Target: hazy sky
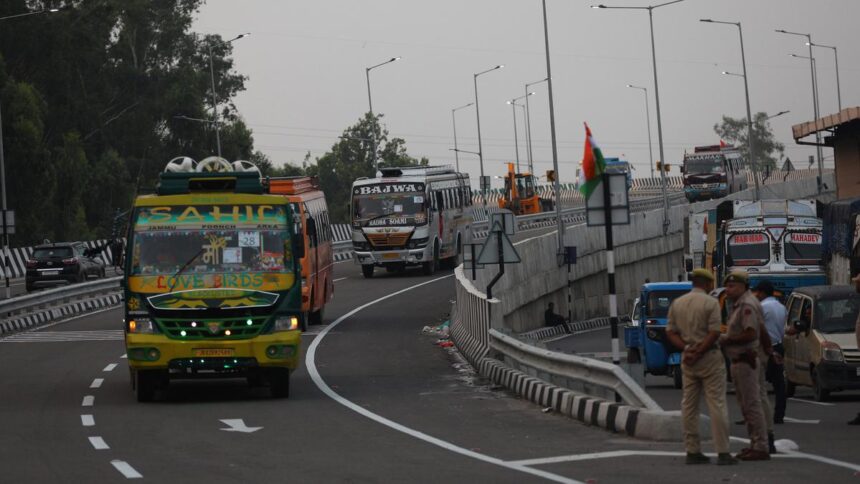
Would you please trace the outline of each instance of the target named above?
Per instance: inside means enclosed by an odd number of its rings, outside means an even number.
[[[234,43],[235,68],[250,78],[235,103],[254,132],[256,146],[277,163],[300,163],[307,151],[317,157],[329,149],[340,133],[368,110],[364,68],[400,55],[402,60],[371,71],[374,111],[381,113],[392,135],[405,138],[411,156],[427,156],[433,164],[454,163],[451,109],[474,100],[473,74],[501,63],[506,67],[478,78],[485,174],[500,175],[515,157],[512,113],[505,101],[524,94],[524,84],[546,78],[540,0],[312,0],[206,0],[194,27],[196,31],[231,37],[246,31],[253,34]],[[808,55],[805,38],[775,33],[775,29],[812,33],[814,42],[839,46],[843,108],[860,104],[860,67],[852,47],[860,38],[856,25],[860,12],[858,0],[690,0],[653,11],[665,150],[667,161],[677,164],[686,149],[719,141],[712,128],[722,114],[745,117],[743,79],[721,75],[721,71],[742,72],[737,28],[697,22],[701,18],[743,22],[752,111],[792,111],[770,121],[777,138],[786,145],[786,155],[801,166],[814,149],[794,144],[790,126],[813,118],[809,62],[789,57],[790,53]],[[649,88],[654,158],[659,158],[647,11],[589,9],[590,0],[547,0],[561,181],[572,181],[583,151],[583,121],[587,121],[606,156],[621,156],[633,162],[639,176],[650,176],[643,91],[625,88],[628,83]],[[552,166],[546,84],[540,84],[530,99],[535,170],[540,175]],[[821,112],[826,115],[838,110],[833,51],[816,48]],[[477,133],[474,107],[456,112],[459,148],[477,152]],[[460,154],[461,170],[471,173],[475,186],[480,167],[476,155]],[[602,0],[608,5],[648,5],[634,0]],[[520,117],[520,159],[525,164],[525,138]],[[832,166],[832,150],[825,148],[825,166]]]

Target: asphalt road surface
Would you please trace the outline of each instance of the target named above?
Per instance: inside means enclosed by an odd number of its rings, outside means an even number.
[[[542,410],[478,379],[453,351],[436,346],[436,337],[422,334],[422,328],[446,320],[455,288],[449,271],[427,277],[414,270],[396,275],[379,272],[373,280],[364,280],[356,266],[349,262],[336,264],[336,297],[327,308],[324,326],[314,326],[304,335],[304,364],[293,376],[289,400],[271,400],[266,389],[250,389],[243,380],[175,382],[151,404],[137,404],[129,382],[118,309],[101,312],[0,340],[0,415],[4,420],[0,440],[0,482],[121,482],[133,477],[155,482],[562,482],[809,482],[820,479],[836,482],[857,481],[856,448],[860,429],[842,426],[859,403],[850,397],[830,408],[791,402],[789,416],[821,419],[822,424],[786,425],[778,436],[794,438],[806,454],[788,454],[772,461],[728,467],[686,467],[679,443],[655,443],[623,437]],[[674,390],[649,388],[668,409]],[[744,445],[734,441],[735,451]]]

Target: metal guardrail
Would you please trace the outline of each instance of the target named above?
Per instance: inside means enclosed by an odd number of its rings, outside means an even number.
[[[79,283],[20,296],[0,301],[0,320],[12,316],[55,305],[61,302],[69,302],[73,299],[79,299],[117,291],[120,287],[121,276],[89,282]]]
[[[558,378],[574,380],[603,388],[619,395],[624,402],[633,406],[654,411],[663,411],[659,404],[619,366],[598,360],[541,349],[504,334],[494,329],[490,329],[490,348],[528,368],[540,373],[548,374]]]

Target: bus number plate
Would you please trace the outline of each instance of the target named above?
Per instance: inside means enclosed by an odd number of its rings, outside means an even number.
[[[387,254],[383,254],[383,259],[398,259],[400,258],[399,254],[395,253],[385,253]]]
[[[194,350],[194,355],[197,357],[228,357],[233,356],[234,352],[233,348],[199,348]]]

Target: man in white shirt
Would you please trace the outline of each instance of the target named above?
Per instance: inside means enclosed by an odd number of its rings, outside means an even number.
[[[767,362],[766,374],[774,389],[774,398],[775,402],[773,416],[773,423],[782,424],[784,420],[786,403],[784,368],[782,359],[784,355],[783,339],[787,313],[785,307],[774,295],[774,288],[771,282],[767,280],[761,280],[756,286],[754,291],[761,304],[764,321],[764,325],[772,344],[773,354]]]

